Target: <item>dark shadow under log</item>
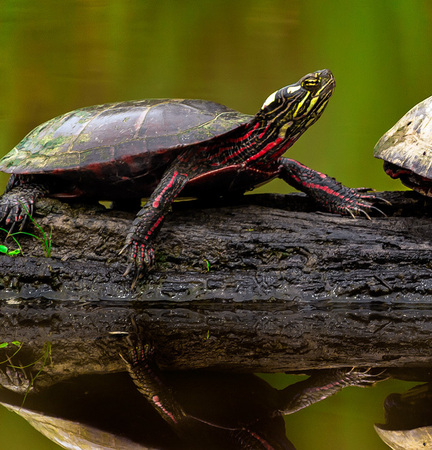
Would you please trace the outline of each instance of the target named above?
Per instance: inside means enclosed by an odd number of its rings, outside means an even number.
[[[410,192],[381,194],[394,205],[382,207],[389,217],[351,218],[317,212],[313,204],[301,194],[283,195],[250,195],[233,201],[208,204],[196,202],[177,203],[157,239],[157,266],[131,291],[131,277],[122,277],[126,264],[125,257],[118,255],[134,214],[77,205],[65,205],[53,200],[40,201],[36,220],[46,230],[53,226],[52,258],[45,258],[40,241],[17,235],[25,256],[0,256],[0,343],[18,339],[25,344],[20,353],[21,363],[39,358],[46,341],[52,344],[52,361],[47,376],[64,377],[85,373],[104,373],[124,370],[124,363],[118,356],[126,347],[125,335],[132,330],[131,317],[135,318],[157,350],[157,362],[165,369],[208,368],[222,370],[277,372],[346,366],[432,366],[432,205],[430,200]]]

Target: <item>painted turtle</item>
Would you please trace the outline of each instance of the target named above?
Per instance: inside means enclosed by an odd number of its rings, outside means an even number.
[[[76,110],[53,119],[35,128],[8,154],[0,161],[0,170],[12,174],[0,203],[0,221],[9,226],[25,221],[27,211],[32,211],[37,198],[44,196],[64,198],[79,197],[103,200],[135,199],[150,196],[146,204],[138,213],[126,238],[126,244],[122,251],[129,248],[128,265],[125,275],[135,267],[138,275],[146,267],[150,267],[154,261],[153,241],[173,200],[180,194],[187,196],[222,195],[231,192],[243,192],[278,176],[309,195],[328,211],[355,216],[373,209],[374,196],[361,189],[349,189],[328,176],[308,168],[296,161],[280,157],[322,114],[335,87],[334,77],[329,70],[322,70],[304,76],[298,82],[283,88],[270,95],[256,115],[249,116],[212,102],[200,100],[155,99],[100,105]]]
[[[409,111],[388,131],[383,135],[376,145],[374,151],[374,157],[384,160],[384,169],[387,174],[394,179],[399,178],[404,185],[426,196],[432,196],[432,97],[429,97],[415,106]]]

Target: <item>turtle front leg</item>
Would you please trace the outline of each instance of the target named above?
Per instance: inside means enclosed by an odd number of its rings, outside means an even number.
[[[289,184],[313,198],[319,205],[329,212],[345,215],[357,216],[363,214],[369,218],[368,212],[374,210],[384,214],[372,204],[379,199],[372,193],[368,192],[370,189],[360,188],[349,188],[343,185],[332,177],[309,168],[294,160],[286,158],[281,158],[280,172],[279,176]]]
[[[188,182],[188,175],[174,168],[166,172],[159,184],[145,205],[138,213],[126,238],[126,243],[121,252],[129,248],[128,265],[124,275],[127,275],[135,266],[136,270],[136,277],[133,286],[140,274],[145,268],[149,268],[154,264],[155,254],[153,246],[153,242],[173,201]]]
[[[383,381],[389,378],[389,374],[385,370],[377,369],[368,369],[364,370],[353,368],[351,369],[325,369],[316,371],[307,379],[291,385],[281,391],[279,413],[284,415],[293,413],[329,397],[349,386],[366,387],[375,385],[378,382]]]
[[[181,428],[180,424],[185,421],[187,417],[181,406],[176,400],[170,388],[164,384],[161,378],[161,373],[154,360],[154,347],[150,344],[143,344],[139,338],[133,338],[129,337],[129,354],[125,355],[120,355],[125,362],[129,373],[138,390],[151,404],[165,421],[175,429]]]

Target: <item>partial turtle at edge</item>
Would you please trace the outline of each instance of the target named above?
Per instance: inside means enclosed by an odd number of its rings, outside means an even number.
[[[426,196],[432,196],[432,97],[429,97],[415,106],[409,111],[389,130],[382,136],[375,146],[374,151],[374,157],[384,160],[384,171],[392,178],[399,178],[404,185]]]

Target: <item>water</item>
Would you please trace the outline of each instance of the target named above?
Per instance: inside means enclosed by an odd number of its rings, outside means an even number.
[[[323,68],[332,69],[337,81],[336,92],[323,116],[290,151],[291,156],[352,186],[369,186],[379,189],[398,189],[402,186],[384,175],[381,162],[372,157],[373,146],[382,134],[415,104],[432,94],[430,83],[432,76],[432,4],[426,0],[336,1],[304,0],[172,1],[115,0],[109,1],[2,0],[0,11],[0,154],[5,154],[36,125],[66,111],[92,104],[151,97],[173,97],[202,98],[219,102],[246,113],[255,113],[270,93],[297,80],[306,73]],[[288,418],[290,437],[299,448],[325,448],[322,435],[328,436],[328,448],[353,449],[385,449],[372,430],[372,422],[382,420],[381,402],[391,388],[383,388],[379,391],[351,389],[321,404]],[[48,449],[57,447],[30,431],[28,426],[1,411],[0,430],[0,448],[21,449],[30,447]],[[288,192],[287,184],[276,181],[263,187],[262,191]],[[8,178],[1,176],[0,183],[2,189]],[[317,435],[319,444],[312,442],[312,435]]]

